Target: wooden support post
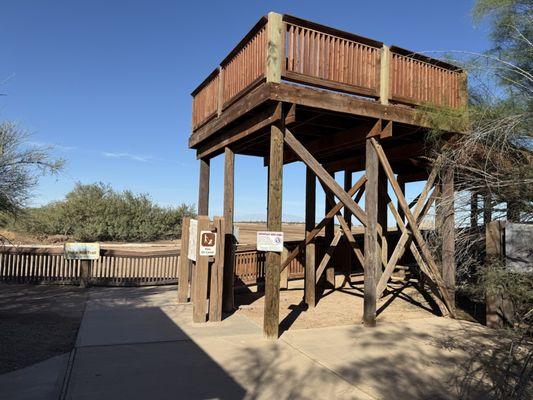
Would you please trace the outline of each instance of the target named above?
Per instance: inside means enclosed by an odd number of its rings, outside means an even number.
[[[377,273],[381,266],[380,257],[380,251],[378,243],[378,184],[379,166],[377,154],[369,139],[366,143],[366,174],[367,180],[365,194],[365,212],[367,220],[364,237],[364,255],[365,259],[364,276],[364,306],[363,321],[365,325],[371,327],[376,325],[376,297]]]
[[[335,288],[335,270],[334,263],[329,263],[326,269],[325,288]],[[331,244],[335,235],[335,228],[334,219],[332,219],[325,225],[325,244],[328,248]],[[330,211],[334,202],[334,197],[331,191],[325,190],[325,216]],[[331,178],[335,179],[335,172],[330,172]]]
[[[217,235],[216,252],[215,259],[211,266],[211,272],[209,296],[209,322],[218,322],[222,320],[222,307],[223,285],[223,275],[225,246],[224,223],[224,219],[219,217],[214,217],[213,225],[213,229]]]
[[[226,147],[225,152],[224,179],[224,233],[223,231],[225,246],[224,252],[223,303],[223,310],[230,313],[234,308],[234,283],[235,267],[234,263],[235,257],[235,239],[233,230],[234,220],[234,153],[230,148]]]
[[[278,125],[271,125],[270,142],[269,175],[267,225],[267,231],[281,231],[282,227],[282,184],[283,154],[284,136],[283,131]],[[266,338],[273,339],[277,339],[279,334],[279,300],[281,261],[281,253],[268,252],[266,259],[264,320],[263,331]]]
[[[285,35],[283,29],[283,18],[281,14],[270,12],[268,13],[267,32],[267,48],[266,71],[265,75],[267,82],[271,82],[280,83],[281,79],[282,62],[284,61],[284,46],[283,44]]]
[[[453,169],[448,167],[444,171],[442,175],[442,200],[441,204],[442,214],[442,276],[446,287],[449,293],[451,302],[450,306],[455,308],[455,278],[456,274],[455,251],[455,226],[454,203],[454,173]]]
[[[478,194],[472,190],[470,200],[470,227],[473,228],[477,228],[478,224],[478,216],[479,212],[478,207]]]
[[[489,192],[485,192],[483,196],[483,221],[484,225],[486,225],[492,221],[492,200],[491,195]]]
[[[90,287],[91,268],[92,260],[80,260],[80,282],[79,286],[83,288],[87,288]]]
[[[404,195],[405,197],[406,191],[406,185],[404,181],[400,175],[397,176],[398,184],[400,189]],[[405,222],[405,216],[401,207],[398,200],[397,201],[397,205],[396,207],[398,211],[401,221],[403,222],[402,226],[404,226]],[[398,230],[402,229],[401,228],[397,223]]]
[[[507,221],[516,223],[520,222],[520,213],[519,202],[515,200],[512,200],[507,202]]]
[[[389,103],[390,89],[389,91],[390,57],[390,50],[389,46],[383,45],[381,51],[380,86],[380,103],[383,105],[388,105]]]
[[[353,252],[351,243],[346,236],[345,244],[346,242],[346,256],[344,268],[344,272],[345,278],[344,283],[349,282],[352,269],[353,258],[352,256]],[[349,170],[344,170],[344,189],[347,193],[352,186],[352,172]],[[348,229],[351,230],[352,224],[352,214],[348,208],[344,208],[344,219],[346,223]]]
[[[182,227],[181,244],[179,261],[178,280],[178,303],[187,303],[189,300],[189,278],[190,266],[191,262],[188,258],[189,236],[190,217],[184,217],[182,223]]]
[[[195,281],[193,287],[194,287],[193,294],[193,322],[201,323],[207,321],[207,304],[208,286],[209,264],[209,256],[200,256],[199,252],[201,240],[201,231],[209,230],[210,226],[209,219],[206,215],[198,215],[197,238],[197,242],[196,261],[194,277]]]
[[[381,258],[382,264],[386,266],[388,261],[388,243],[387,239],[388,223],[387,217],[388,211],[388,188],[386,175],[380,166],[378,173],[378,197],[377,212],[378,246],[379,253]],[[382,271],[381,263],[376,271],[376,275],[378,282],[381,277]]]
[[[209,191],[210,169],[210,159],[204,158],[200,160],[199,190],[198,207],[198,215],[208,215],[209,205]]]
[[[288,282],[289,268],[286,268],[281,271],[280,278],[280,290],[282,289],[287,290],[288,288]],[[287,258],[288,256],[288,251],[284,246],[281,256],[281,260],[282,264]]]
[[[316,285],[315,281],[316,267],[316,252],[314,240],[310,240],[305,247],[305,285],[304,300],[309,308],[314,308],[316,304]],[[315,227],[316,207],[316,178],[312,170],[308,166],[306,169],[306,183],[305,214],[305,225],[306,237],[311,234],[311,233]]]

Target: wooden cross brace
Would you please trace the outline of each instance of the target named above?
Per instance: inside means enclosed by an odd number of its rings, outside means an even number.
[[[312,231],[308,233],[305,239],[291,252],[283,263],[281,267],[282,272],[290,263],[293,259],[297,257],[307,244],[311,242],[318,234],[322,230],[329,220],[331,220],[345,205],[341,202],[335,204],[327,214],[322,220]],[[355,195],[357,192],[356,201],[358,201],[362,195],[364,190],[364,185],[366,182],[366,177],[364,174],[353,186],[347,193],[350,197]]]
[[[424,260],[427,264],[427,270],[429,278],[435,283],[439,290],[451,316],[454,317],[455,313],[453,302],[440,273],[436,263],[419,229],[417,219],[413,214],[410,209],[403,193],[394,175],[393,171],[381,146],[375,139],[371,138],[370,140],[375,150],[381,165],[396,195],[399,204],[407,220],[411,233],[419,247]],[[424,203],[420,202],[424,196],[420,196],[417,206]],[[428,191],[432,184],[430,185],[425,187]],[[432,175],[437,174],[434,168]],[[430,177],[434,181],[435,177]],[[430,180],[428,177],[428,184]]]

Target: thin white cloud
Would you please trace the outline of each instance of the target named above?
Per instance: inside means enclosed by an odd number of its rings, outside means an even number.
[[[120,158],[127,159],[140,162],[147,162],[154,159],[153,158],[152,156],[141,155],[128,153],[126,152],[101,152],[101,155],[105,157],[112,158]]]
[[[37,141],[29,141],[26,143],[30,146],[40,147],[44,147],[62,151],[66,152],[73,151],[79,149],[75,146],[70,146],[54,143],[43,142]]]

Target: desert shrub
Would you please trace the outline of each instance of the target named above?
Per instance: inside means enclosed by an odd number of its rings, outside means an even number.
[[[86,185],[77,184],[73,191],[66,195],[65,200],[51,203],[41,207],[28,209],[16,219],[12,220],[9,225],[10,229],[39,236],[64,235],[83,241],[148,241],[178,238],[181,234],[182,217],[195,216],[194,207],[185,204],[175,207],[163,207],[156,205],[147,194],[135,194],[130,191],[117,192],[108,185],[99,183]]]

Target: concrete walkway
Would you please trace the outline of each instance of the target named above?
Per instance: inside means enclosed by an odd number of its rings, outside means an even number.
[[[326,328],[287,331],[277,342],[263,340],[260,327],[241,315],[233,315],[220,323],[192,324],[192,306],[176,304],[175,288],[107,288],[92,289],[80,330],[74,357],[63,396],[69,399],[377,399],[431,399],[484,398],[479,380],[471,374],[464,375],[482,364],[478,345],[490,346],[491,332],[478,325],[434,317],[400,323],[387,323],[372,329],[354,325]]]

